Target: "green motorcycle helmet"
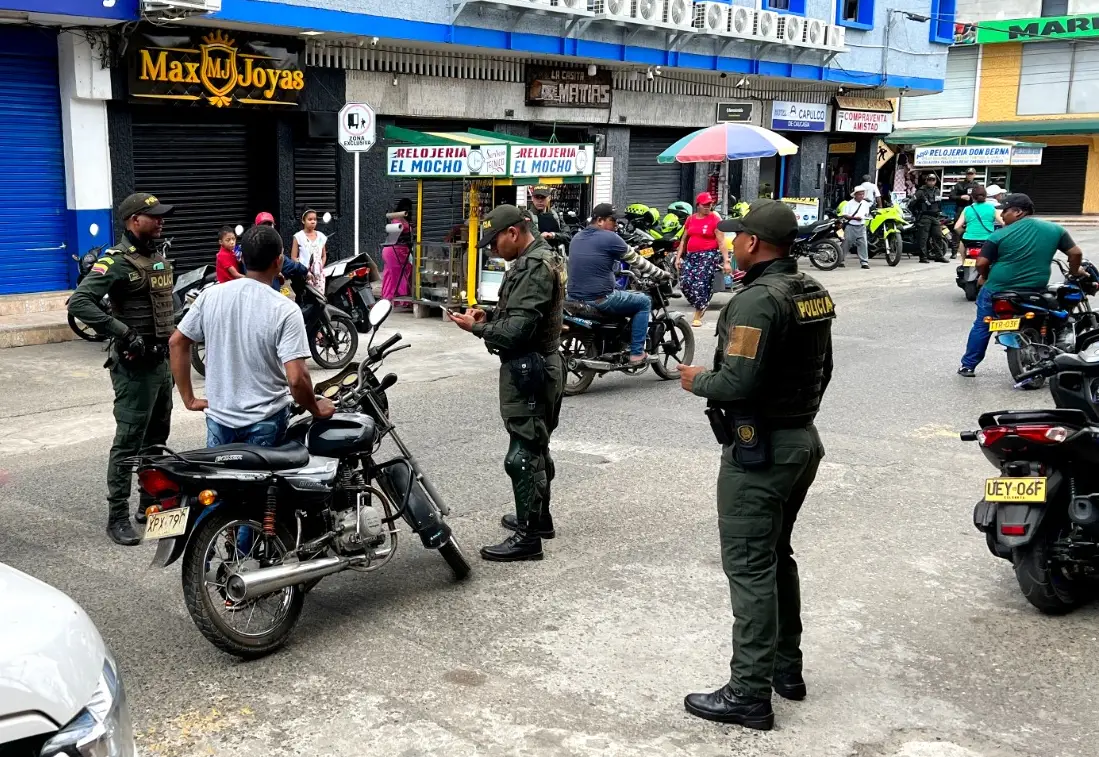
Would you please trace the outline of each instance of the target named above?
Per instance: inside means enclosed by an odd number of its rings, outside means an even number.
[[[693,208],[689,203],[681,201],[670,203],[667,209],[669,214],[674,214],[679,220],[682,225],[693,212]],[[668,219],[666,215],[665,220]]]
[[[641,218],[650,210],[648,206],[642,203],[632,203],[625,208],[625,214],[628,218],[633,219]]]
[[[667,236],[676,234],[682,227],[682,222],[679,216],[673,212],[668,212],[661,221],[657,229],[662,235]]]

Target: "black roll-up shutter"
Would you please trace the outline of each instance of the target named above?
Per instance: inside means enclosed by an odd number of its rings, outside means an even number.
[[[151,192],[162,202],[175,206],[175,212],[165,220],[164,236],[173,242],[169,255],[178,272],[213,263],[218,248],[217,233],[222,225],[250,227],[253,221],[248,212],[248,150],[247,127],[239,124],[185,124],[139,123],[135,120],[133,127],[133,160],[135,192]]]
[[[1044,148],[1041,166],[1011,168],[1011,192],[1028,194],[1034,203],[1038,215],[1074,215],[1082,213],[1084,199],[1089,148],[1085,146],[1054,146]]]
[[[421,241],[430,242],[442,242],[453,227],[463,223],[464,181],[459,180],[424,180],[423,185],[423,211],[421,223]],[[406,197],[411,200],[413,208],[411,218],[414,234],[416,225],[417,185],[415,180],[402,180],[397,182],[394,191],[394,198]]]
[[[306,141],[294,145],[294,205],[296,219],[300,219],[306,209],[312,209],[318,213],[318,229],[330,235],[335,227],[324,226],[322,219],[326,211],[338,216],[338,146],[332,141]],[[341,234],[337,234],[327,245],[327,253],[330,261],[344,257]],[[351,250],[353,240],[347,240],[346,250]],[[353,231],[353,222],[341,227]]]
[[[686,133],[667,130],[652,130],[632,129],[630,135],[626,204],[642,203],[663,211],[669,203],[682,200],[691,201],[690,197],[683,197],[683,174],[682,163],[658,164],[657,156]]]

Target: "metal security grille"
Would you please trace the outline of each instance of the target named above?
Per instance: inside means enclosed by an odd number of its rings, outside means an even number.
[[[338,216],[338,172],[337,147],[333,142],[307,141],[294,146],[294,202],[295,224],[307,208],[314,210],[318,213],[319,230],[331,235],[336,225],[324,226],[322,219],[325,211]],[[341,245],[343,234],[337,234],[326,247],[329,261],[344,257],[343,249],[350,251],[353,240],[349,239],[346,248]],[[353,228],[347,224],[348,231]]]
[[[626,203],[642,203],[657,208],[663,212],[669,203],[681,200],[690,202],[692,198],[682,196],[683,169],[681,163],[657,164],[657,156],[687,132],[681,131],[631,129],[630,141]]]
[[[1074,215],[1082,213],[1089,148],[1085,146],[1047,146],[1043,152],[1041,166],[1011,168],[1011,191],[1029,195],[1034,203],[1037,215]]]
[[[455,225],[464,224],[463,212],[464,186],[462,181],[427,181],[423,182],[423,211],[420,242],[442,242]],[[394,200],[404,197],[410,198],[413,206],[411,221],[415,234],[417,193],[416,181],[412,180],[403,180],[397,182],[394,188]]]
[[[0,295],[65,289],[69,284],[69,273],[76,266],[69,256],[77,251],[67,248],[65,176],[57,64],[54,58],[10,55],[0,55],[0,143],[4,150],[4,181],[0,183]]]
[[[189,270],[202,265],[213,263],[217,249],[217,230],[224,225],[250,227],[253,219],[249,218],[248,151],[247,127],[235,124],[185,124],[139,123],[136,118],[133,127],[133,159],[135,191],[153,193],[163,202],[174,205],[176,212],[165,221],[164,236],[172,240],[170,256],[177,270]]]

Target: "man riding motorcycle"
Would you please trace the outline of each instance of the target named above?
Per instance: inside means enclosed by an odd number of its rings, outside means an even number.
[[[644,364],[648,357],[644,351],[651,309],[651,299],[642,292],[619,291],[615,287],[615,274],[619,260],[635,268],[643,275],[664,279],[669,278],[669,274],[650,263],[629,247],[615,231],[617,223],[617,213],[611,204],[603,203],[593,209],[590,225],[576,234],[572,241],[568,263],[567,299],[582,302],[604,313],[631,316],[630,364]]]

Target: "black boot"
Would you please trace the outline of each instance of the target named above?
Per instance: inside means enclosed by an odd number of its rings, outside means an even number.
[[[139,544],[141,540],[131,524],[128,518],[125,520],[118,520],[110,522],[107,526],[106,531],[110,539],[117,544],[123,546],[134,546]]]
[[[552,517],[548,511],[544,509],[539,519],[539,522],[534,532],[540,539],[551,539],[555,538],[555,532]],[[506,529],[513,531],[519,531],[519,526],[516,514],[505,514],[501,520],[501,525]]]
[[[726,686],[714,692],[690,694],[684,699],[685,709],[691,714],[707,720],[738,725],[759,730],[771,730],[774,725],[774,714],[769,700],[738,695]]]
[[[504,562],[532,560],[539,560],[543,559],[541,540],[537,535],[529,535],[523,530],[519,530],[497,545],[481,547],[480,553],[482,558],[487,561]]]
[[[807,688],[802,673],[798,671],[775,671],[772,678],[772,690],[787,700],[803,700],[807,694]]]

